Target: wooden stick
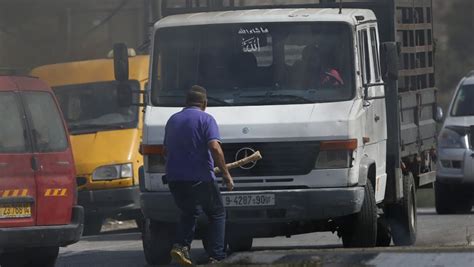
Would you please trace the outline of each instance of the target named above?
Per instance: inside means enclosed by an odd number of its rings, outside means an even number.
[[[242,159],[235,162],[230,163],[226,164],[227,168],[230,169],[236,168],[247,164],[253,162],[260,160],[262,157],[259,151],[258,151],[253,154],[247,157]],[[213,171],[217,174],[221,172],[221,170],[217,167],[215,167]]]

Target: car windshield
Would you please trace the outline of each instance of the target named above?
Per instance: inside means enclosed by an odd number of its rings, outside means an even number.
[[[451,113],[452,111],[452,116],[474,116],[474,85],[463,85],[459,90],[454,101],[453,107]]]
[[[114,81],[101,82],[53,87],[55,93],[59,102],[69,129],[72,134],[77,134],[94,132],[106,130],[133,128],[137,126],[138,120],[138,107],[130,105],[122,106],[119,102],[117,92],[118,83]],[[138,81],[130,81],[129,84],[133,89],[139,89],[139,85]]]
[[[154,76],[152,96],[152,104],[160,106],[183,106],[185,93],[194,84],[201,85],[207,89],[209,98],[209,106],[275,105],[343,101],[351,99],[354,95],[352,59],[352,39],[349,25],[342,23],[312,23],[280,23],[234,24],[176,27],[159,29],[156,35],[156,48],[154,64],[157,71]]]

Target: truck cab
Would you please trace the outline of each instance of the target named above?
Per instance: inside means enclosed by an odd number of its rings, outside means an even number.
[[[77,169],[78,201],[85,209],[85,235],[98,234],[105,218],[131,219],[137,220],[137,224],[141,224],[141,216],[139,203],[138,170],[142,164],[142,157],[138,152],[142,131],[142,113],[137,105],[121,104],[120,96],[118,88],[124,84],[115,80],[114,73],[114,62],[111,58],[49,65],[38,67],[32,71],[32,75],[38,76],[52,86],[60,104],[71,135],[71,140]],[[149,56],[135,56],[130,56],[130,80],[125,83],[129,87],[137,91],[143,88],[147,80]],[[139,93],[130,95],[130,102],[140,103],[141,99]]]
[[[365,247],[413,244],[417,238],[415,187],[434,177],[431,154],[436,136],[434,115],[435,91],[428,88],[422,92],[404,88],[416,74],[400,55],[414,51],[404,39],[403,33],[413,21],[405,20],[404,15],[415,8],[402,1],[385,0],[381,1],[323,1],[317,4],[270,6],[259,5],[247,7],[222,2],[214,6],[191,6],[180,9],[163,0],[163,18],[155,24],[152,46],[152,59],[143,130],[144,174],[142,178],[141,204],[145,219],[143,242],[146,257],[150,264],[165,263],[169,260],[166,250],[171,248],[170,230],[180,216],[162,174],[166,172],[166,155],[161,155],[166,122],[171,115],[183,109],[185,92],[194,84],[205,86],[208,94],[208,112],[215,117],[220,129],[226,162],[236,161],[258,150],[264,159],[232,171],[236,190],[222,193],[227,212],[227,242],[232,251],[250,250],[253,238],[298,234],[317,231],[337,231],[345,247]],[[412,98],[420,99],[419,113],[413,113]],[[206,241],[205,224],[198,228],[198,237]],[[423,11],[430,12],[425,2],[417,1]]]

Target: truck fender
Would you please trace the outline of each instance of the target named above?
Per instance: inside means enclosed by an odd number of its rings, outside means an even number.
[[[359,174],[358,185],[363,186],[367,183],[367,179],[369,178],[369,173],[371,166],[376,166],[376,164],[375,160],[372,159],[367,157],[365,157],[360,161],[359,166]],[[374,181],[372,181],[372,185],[375,187]]]

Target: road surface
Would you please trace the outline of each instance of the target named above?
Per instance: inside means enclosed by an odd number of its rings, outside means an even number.
[[[354,255],[358,255],[356,260],[363,260],[375,265],[398,266],[405,265],[400,260],[408,261],[408,266],[423,260],[431,264],[425,266],[434,265],[443,266],[445,261],[455,263],[455,260],[460,260],[459,266],[463,265],[465,261],[474,266],[474,228],[474,214],[462,215],[437,215],[433,208],[418,209],[418,240],[415,248],[402,248],[401,252],[408,252],[419,251],[421,255],[410,253],[408,257],[404,254],[396,253],[400,248],[389,248],[389,254],[371,250],[352,250],[342,249],[342,241],[333,233],[319,233],[300,235],[289,238],[284,237],[256,239],[252,252],[232,256],[233,263],[242,261],[253,257],[268,263],[274,262],[278,259],[285,258],[290,254],[294,257],[299,257],[310,261],[321,258],[325,261],[333,261],[336,254],[339,261],[346,257],[354,261]],[[112,266],[147,266],[143,256],[140,234],[134,230],[121,230],[105,233],[98,236],[85,237],[78,243],[62,249],[56,266],[83,266],[87,267]],[[193,246],[193,259],[200,259],[205,255],[200,241],[194,241]],[[440,257],[436,251],[438,247],[442,247],[444,257]],[[472,253],[461,253],[467,250]],[[473,251],[469,248],[473,244]],[[318,256],[318,252],[325,254]]]

